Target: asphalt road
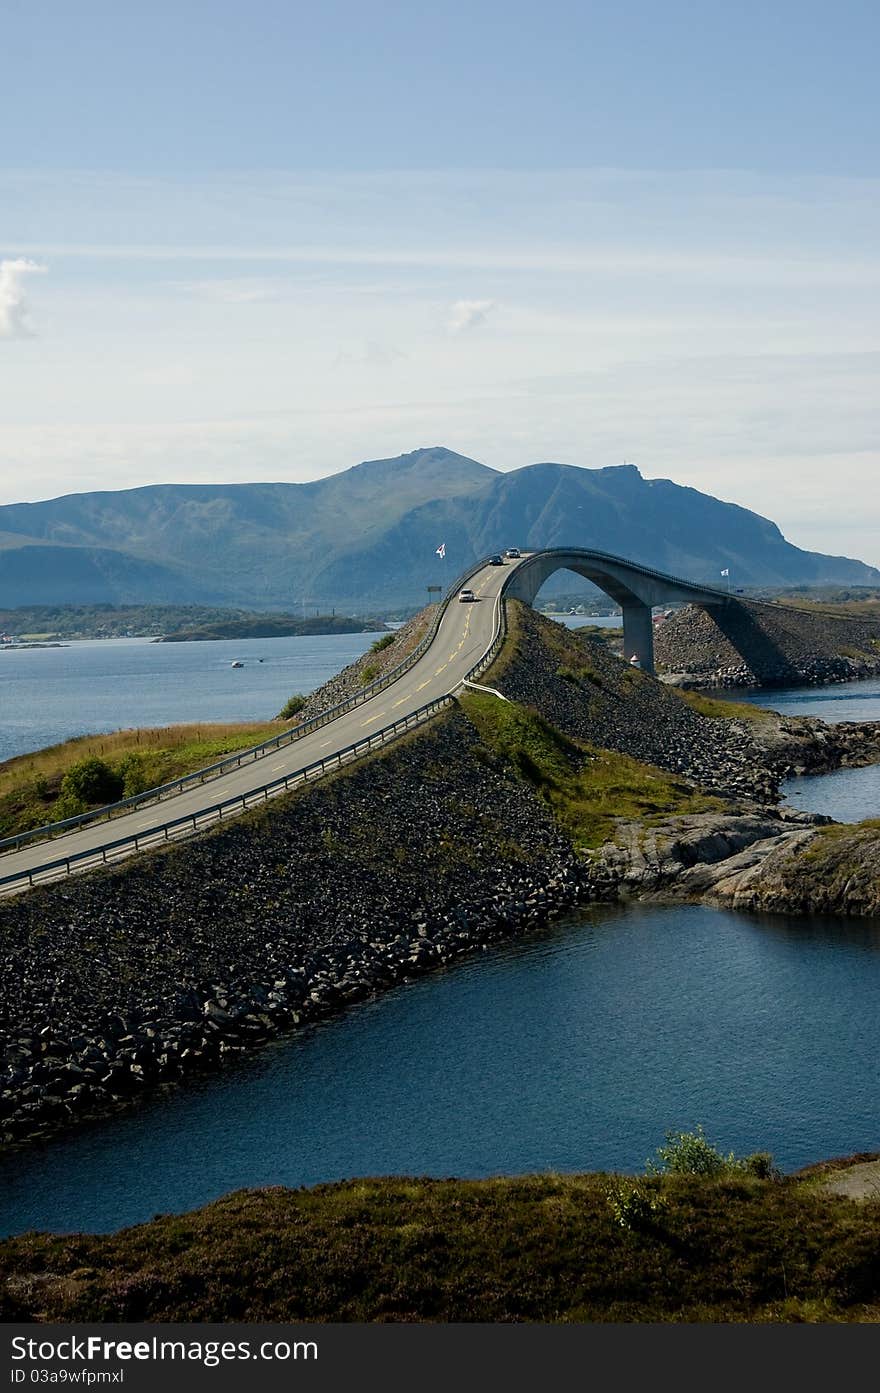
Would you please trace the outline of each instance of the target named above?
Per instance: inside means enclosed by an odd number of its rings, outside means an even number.
[[[478,599],[470,603],[450,602],[434,641],[418,662],[389,687],[315,731],[257,761],[189,789],[158,804],[139,807],[128,814],[81,828],[47,842],[36,842],[0,857],[0,878],[33,870],[43,864],[103,847],[106,843],[135,835],[158,843],[165,835],[156,830],[178,817],[203,816],[202,826],[207,825],[208,811],[227,799],[241,797],[317,761],[328,758],[438,698],[455,691],[492,642],[499,591],[516,560],[499,567],[486,566],[468,582]],[[47,880],[66,873],[62,870],[45,874]],[[89,869],[94,863],[88,858],[77,869]],[[118,851],[113,858],[134,854],[132,850]],[[23,888],[0,886],[0,894]]]

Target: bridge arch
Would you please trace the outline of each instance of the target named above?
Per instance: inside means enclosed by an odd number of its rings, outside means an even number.
[[[569,570],[591,581],[620,605],[623,613],[624,651],[627,660],[635,656],[641,668],[654,673],[652,607],[674,603],[691,603],[721,612],[738,603],[727,592],[666,574],[624,558],[597,551],[577,548],[555,548],[531,553],[509,574],[502,591],[505,598],[517,598],[531,605],[546,580],[559,569]]]

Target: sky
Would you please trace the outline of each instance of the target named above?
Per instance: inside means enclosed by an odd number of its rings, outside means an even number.
[[[503,470],[547,459],[590,467],[635,462],[646,477],[667,477],[771,516],[797,545],[880,563],[880,149],[876,71],[880,24],[877,0],[722,0],[447,1],[444,5],[283,0],[155,0],[139,6],[90,0],[8,0],[3,8],[0,179],[0,503],[160,482],[302,480],[438,443]]]

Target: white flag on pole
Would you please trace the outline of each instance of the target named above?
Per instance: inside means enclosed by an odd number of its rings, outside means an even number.
[[[729,568],[724,568],[726,569],[722,569],[720,573],[722,577],[727,577],[730,573]]]
[[[445,558],[445,551],[446,553],[445,542],[440,544],[436,550],[436,554],[442,559]]]

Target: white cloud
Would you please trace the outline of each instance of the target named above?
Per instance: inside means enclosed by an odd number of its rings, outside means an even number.
[[[449,333],[454,335],[466,332],[483,324],[491,312],[496,308],[496,303],[492,300],[458,300],[451,307],[447,326]]]
[[[279,288],[274,282],[253,278],[241,277],[171,282],[171,288],[180,290],[188,295],[214,303],[231,305],[270,302],[279,298]]]
[[[31,337],[33,332],[29,323],[28,306],[24,291],[24,280],[29,275],[46,272],[45,266],[26,258],[0,260],[0,339],[17,339]]]

